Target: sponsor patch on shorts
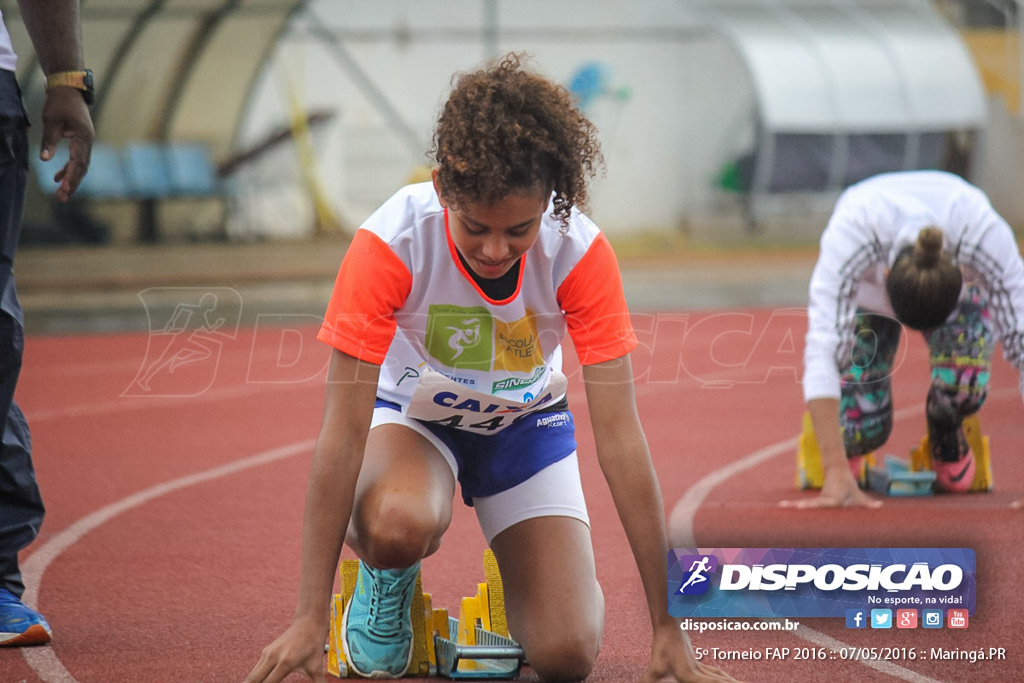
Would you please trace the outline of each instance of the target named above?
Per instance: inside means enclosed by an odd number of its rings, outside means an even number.
[[[556,428],[563,427],[569,424],[569,417],[567,413],[562,412],[558,413],[550,413],[544,414],[536,418],[535,427]]]

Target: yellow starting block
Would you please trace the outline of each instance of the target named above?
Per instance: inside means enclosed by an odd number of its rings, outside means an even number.
[[[422,591],[422,575],[417,576],[410,613],[413,629],[413,656],[408,675],[419,677],[438,675],[453,679],[465,678],[480,679],[509,679],[517,676],[523,661],[523,649],[509,637],[505,613],[503,588],[496,558],[490,549],[485,549],[483,559],[485,582],[477,584],[476,595],[462,598],[459,619],[450,618],[447,609],[433,609],[431,595]],[[339,571],[343,593],[333,595],[330,633],[327,648],[329,673],[338,678],[348,677],[349,673],[342,643],[342,623],[346,601],[351,600],[358,573],[358,560],[344,560]]]
[[[796,486],[800,490],[821,489],[824,479],[820,450],[815,435],[809,412],[805,411],[802,420],[802,431],[799,439],[797,451]],[[975,492],[991,491],[993,487],[989,443],[988,437],[982,434],[978,414],[964,418],[963,425],[965,436],[976,458],[975,478],[970,491]],[[891,480],[907,479],[909,484],[914,484],[914,495],[920,494],[921,490],[913,474],[931,471],[928,436],[925,436],[918,447],[912,449],[909,468],[905,468],[906,474],[902,474],[900,467],[891,467],[892,463],[886,458],[885,469]],[[883,469],[877,466],[875,453],[865,456],[862,471],[858,479],[863,487],[870,483],[869,472]]]
[[[802,430],[798,443],[797,453],[796,484],[797,488],[802,490],[813,489],[821,489],[824,482],[824,476],[820,453],[809,411],[804,411],[802,419]]]
[[[797,453],[796,484],[797,488],[803,490],[820,490],[824,483],[824,474],[821,462],[821,455],[809,412],[805,411],[802,418],[802,431],[799,439]],[[868,470],[875,466],[875,457],[873,452],[864,457],[858,479],[862,486],[866,484]]]

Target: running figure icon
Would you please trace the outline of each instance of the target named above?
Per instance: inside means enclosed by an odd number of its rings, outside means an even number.
[[[694,561],[691,565],[689,569],[690,574],[686,581],[679,587],[679,592],[683,593],[689,586],[705,582],[708,580],[706,573],[710,571],[708,556],[704,556],[698,561]]]

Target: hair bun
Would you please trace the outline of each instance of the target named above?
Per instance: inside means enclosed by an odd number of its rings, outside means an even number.
[[[931,268],[936,265],[942,252],[943,240],[943,234],[938,228],[932,227],[928,227],[921,230],[918,235],[913,251],[913,259],[915,264],[921,268]]]

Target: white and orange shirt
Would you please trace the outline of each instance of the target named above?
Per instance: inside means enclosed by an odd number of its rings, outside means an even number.
[[[517,288],[506,300],[488,298],[461,262],[448,230],[446,210],[439,203],[432,182],[404,187],[369,217],[356,233],[342,263],[318,339],[351,356],[382,366],[377,397],[399,404],[409,416],[483,433],[493,433],[509,425],[516,416],[552,405],[565,395],[561,342],[568,330],[581,364],[590,365],[626,355],[637,343],[623,292],[617,261],[608,240],[586,216],[574,210],[567,228],[548,213],[543,217],[537,241],[522,257]]]

